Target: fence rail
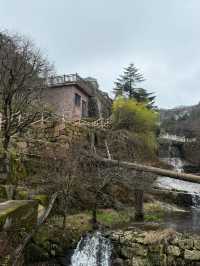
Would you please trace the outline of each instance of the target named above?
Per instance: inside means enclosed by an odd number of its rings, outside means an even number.
[[[54,76],[50,77],[47,79],[47,83],[48,87],[60,86],[65,85],[76,84],[84,90],[87,94],[92,95],[94,89],[92,85],[81,77],[77,73],[75,74],[70,74],[58,76]]]
[[[158,137],[161,139],[165,139],[173,141],[186,143],[187,142],[195,142],[196,140],[196,138],[186,138],[184,135],[183,137],[181,136],[173,135],[166,133],[167,134],[163,134]]]

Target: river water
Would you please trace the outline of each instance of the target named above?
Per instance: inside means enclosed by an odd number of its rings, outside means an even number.
[[[192,198],[193,205],[192,207],[199,209],[200,209],[200,184],[189,182],[181,180],[175,179],[168,177],[159,177],[156,182],[156,186],[162,188],[170,190],[173,190],[182,191],[190,194]],[[183,172],[183,170],[184,162],[180,159],[182,158],[174,157],[172,158],[167,158],[161,159],[165,162],[173,166],[174,170],[175,170],[178,172]]]
[[[169,228],[173,228],[177,231],[185,232],[200,233],[200,184],[179,180],[167,177],[159,177],[155,183],[156,187],[164,189],[172,190],[183,191],[190,194],[192,198],[192,203],[191,210],[187,212],[173,213],[168,214],[164,218],[163,226]],[[71,261],[71,266],[110,266],[111,264],[112,246],[110,240],[105,238],[100,232],[96,232],[91,234],[90,233],[83,237],[79,242],[72,256]],[[161,159],[172,166],[175,170],[182,173],[184,163],[181,159],[177,157],[167,158]]]
[[[172,214],[166,216],[164,221],[165,225],[165,226],[173,228],[178,231],[192,232],[196,233],[200,233],[200,184],[189,182],[171,178],[169,177],[159,177],[155,183],[157,187],[164,189],[182,191],[190,194],[192,199],[192,204],[191,208],[188,212]],[[181,158],[177,157],[173,157],[171,158],[167,158],[161,159],[164,161],[169,164],[173,166],[174,169],[179,172],[183,172],[183,169],[184,163]]]

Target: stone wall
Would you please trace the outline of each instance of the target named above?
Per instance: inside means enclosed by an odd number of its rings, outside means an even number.
[[[200,236],[191,236],[178,233],[170,229],[161,230],[157,231],[143,231],[135,229],[124,231],[120,230],[110,233],[109,236],[113,242],[115,253],[115,257],[113,265],[117,266],[174,266],[182,265],[188,266],[192,265],[196,266],[200,265]]]
[[[25,235],[32,230],[33,227],[37,224],[38,210],[38,202],[31,200],[9,200],[11,201],[6,201],[0,204],[0,265],[11,265],[12,257],[16,248],[22,240]],[[23,257],[22,260],[23,262]],[[23,264],[18,264],[21,265]]]
[[[14,226],[15,228],[18,226],[27,230],[29,230],[33,228],[31,227],[37,223],[38,207],[38,203],[37,201],[29,200],[10,200],[0,204],[0,230],[8,229],[9,228]]]

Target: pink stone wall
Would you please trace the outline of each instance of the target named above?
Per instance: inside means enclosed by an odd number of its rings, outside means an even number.
[[[50,87],[44,91],[43,96],[43,101],[54,111],[59,115],[63,116],[63,114],[66,119],[73,120],[77,120],[81,119],[82,115],[82,101],[85,101],[88,107],[88,96],[82,92],[79,88],[74,85],[69,85],[71,86]],[[75,103],[75,93],[76,93],[81,96],[81,102],[80,106],[76,106]],[[87,114],[87,109],[86,112]]]

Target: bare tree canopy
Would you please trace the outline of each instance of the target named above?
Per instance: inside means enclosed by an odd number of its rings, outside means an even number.
[[[45,85],[45,79],[52,68],[49,64],[46,59],[42,57],[40,50],[35,47],[31,41],[18,35],[11,36],[6,33],[0,33],[0,111],[2,115],[2,133],[4,150],[7,150],[11,136],[26,128],[28,125],[34,121],[40,112],[39,103],[41,99],[41,92]]]

